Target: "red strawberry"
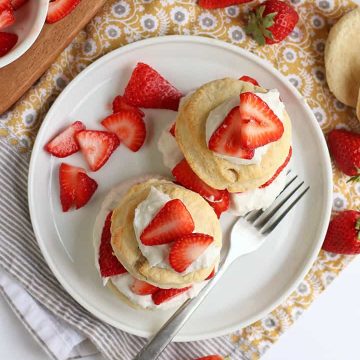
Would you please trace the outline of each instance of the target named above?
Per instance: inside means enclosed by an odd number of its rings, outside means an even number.
[[[84,169],[66,164],[67,163],[61,163],[59,171],[60,197],[63,211],[66,212],[74,206],[78,209],[84,206],[90,199],[96,190],[98,185],[97,185],[96,181],[89,177],[86,173]]]
[[[257,6],[254,11],[250,13],[248,25],[245,30],[247,34],[252,34],[254,38],[258,43],[260,45],[278,43],[285,39],[293,30],[299,20],[299,16],[293,7],[288,4],[287,2],[278,0],[268,0]]]
[[[159,211],[143,231],[140,237],[143,244],[148,246],[165,244],[170,242],[181,236],[192,233],[194,230],[195,226],[191,215],[180,199],[174,199],[167,202]]]
[[[178,183],[187,188],[198,193],[202,196],[207,200],[212,201],[219,201],[223,198],[225,190],[218,190],[211,187],[204,182],[196,175],[187,162],[184,158],[180,163],[176,165],[172,171],[172,173]]]
[[[11,10],[13,9],[10,0],[0,0],[0,13],[1,13],[5,10]]]
[[[18,36],[15,34],[3,32],[0,32],[0,57],[1,57],[7,54],[16,44],[18,40]]]
[[[240,117],[239,107],[234,107],[225,118],[221,125],[220,125],[212,135],[209,142],[209,149],[217,153],[221,154],[240,158],[245,159],[252,159],[254,155],[254,149],[244,149],[241,142],[242,124]]]
[[[260,187],[260,188],[264,188],[268,186],[275,180],[288,164],[292,156],[292,147],[290,147],[288,155],[283,164],[278,168],[276,172],[271,179],[270,179],[265,183],[261,186]]]
[[[222,356],[220,355],[207,355],[209,356],[201,357],[193,360],[225,360],[227,359]],[[227,358],[228,359],[230,360],[231,359]]]
[[[241,146],[247,149],[254,149],[256,148],[278,140],[282,137],[284,131],[284,127],[281,121],[264,101],[259,97],[253,93],[249,92],[245,92],[240,95],[240,105],[241,129],[240,142]]]
[[[152,299],[154,303],[154,304],[159,305],[172,299],[185,292],[191,288],[191,286],[187,287],[178,289],[160,289],[152,295]]]
[[[85,129],[85,125],[80,121],[76,121],[55,137],[49,142],[45,146],[45,150],[57,157],[61,158],[66,157],[78,151],[79,147],[75,139],[75,134],[80,131]]]
[[[175,121],[169,131],[174,138],[175,136],[176,122]]]
[[[177,272],[181,273],[187,269],[207,248],[214,241],[212,236],[204,234],[197,233],[193,233],[178,238],[174,243],[171,248],[169,255],[169,262],[172,268]]]
[[[215,275],[215,268],[214,268],[207,278],[204,280],[209,280],[213,278]]]
[[[124,97],[119,95],[114,98],[112,105],[113,109],[113,113],[120,112],[118,111],[125,110],[132,110],[138,112],[138,113],[141,117],[145,116],[144,112],[137,107],[131,105],[126,101]]]
[[[113,114],[104,119],[101,123],[105,128],[111,132],[116,134],[120,141],[122,141],[131,151],[137,152],[141,147],[144,143],[146,136],[146,127],[143,119],[136,110],[121,110]]]
[[[11,0],[11,4],[14,10],[18,10],[21,7],[27,2],[29,1],[27,0]]]
[[[133,282],[131,286],[131,291],[136,294],[139,295],[150,295],[156,292],[159,288],[148,283],[134,278]]]
[[[360,211],[347,210],[340,213],[333,218],[330,223],[327,232],[322,248],[327,251],[340,254],[360,254]]]
[[[108,277],[122,274],[128,272],[119,261],[113,253],[113,250],[111,244],[111,220],[112,212],[109,212],[106,218],[103,228],[101,236],[101,240],[99,252],[99,262],[100,272],[102,277]]]
[[[108,132],[91,130],[83,130],[75,134],[76,139],[85,158],[89,166],[92,171],[96,171],[100,169],[107,161],[116,148],[119,146],[120,142],[116,135]]]
[[[47,16],[46,21],[48,23],[54,23],[62,19],[72,12],[75,8],[80,2],[80,0],[55,0],[51,2],[50,2]]]
[[[251,83],[256,86],[260,86],[258,82],[253,78],[245,75],[243,76],[238,80]]]
[[[8,8],[10,9],[6,9],[1,12],[0,13],[0,30],[2,30],[10,26],[15,23],[15,17],[12,8]]]
[[[146,64],[142,63],[138,63],[133,72],[125,90],[124,96],[127,102],[131,105],[146,108],[153,108],[168,109],[177,111],[180,99],[182,96],[181,92],[174,87],[156,71]]]
[[[347,175],[353,177],[349,180],[356,181],[360,181],[360,134],[354,133],[346,130],[340,129],[336,129],[331,131],[328,135],[328,142],[329,150],[333,158],[335,163],[340,170]]]
[[[213,208],[218,218],[220,218],[221,214],[226,211],[228,210],[230,202],[230,196],[228,192],[228,191],[225,190],[222,199],[219,201],[214,202],[208,201],[207,201]]]
[[[206,9],[213,9],[229,7],[229,6],[241,4],[246,3],[253,1],[254,0],[199,0],[198,3],[199,6]]]

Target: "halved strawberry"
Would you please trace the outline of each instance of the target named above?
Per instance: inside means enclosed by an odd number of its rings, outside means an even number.
[[[248,149],[254,149],[275,141],[279,140],[283,134],[284,130],[284,126],[280,120],[265,102],[255,94],[251,92],[245,92],[240,95],[240,106],[239,106],[241,122],[241,126],[240,143],[243,148]]]
[[[154,304],[159,305],[172,299],[185,292],[191,288],[191,286],[187,287],[178,289],[160,289],[152,295],[152,299],[154,303]]]
[[[47,16],[46,21],[48,23],[54,23],[62,19],[72,12],[75,8],[80,2],[80,0],[55,0],[51,2],[50,2]]]
[[[214,267],[212,271],[207,278],[204,280],[209,280],[213,278],[214,277],[216,272],[215,273],[215,269]]]
[[[65,162],[60,165],[59,172],[60,196],[63,211],[66,212],[71,208],[74,207],[78,209],[84,206],[90,199],[96,190],[98,186],[95,180],[94,180],[87,175],[84,169],[66,164]]]
[[[114,98],[112,105],[113,109],[113,113],[120,112],[118,111],[125,110],[131,110],[135,111],[142,117],[146,116],[145,115],[143,111],[137,107],[129,104],[124,97],[119,95]]]
[[[18,10],[21,7],[27,2],[29,1],[27,0],[11,0],[11,4],[14,10]]]
[[[1,13],[5,10],[12,10],[13,8],[11,3],[10,0],[0,0],[0,13]]]
[[[169,262],[172,268],[176,271],[180,273],[184,272],[199,256],[203,254],[208,247],[214,240],[212,236],[204,234],[197,233],[193,233],[178,238],[174,243],[171,248],[169,255]]]
[[[175,137],[176,122],[174,122],[169,131],[172,136]]]
[[[104,119],[101,123],[106,129],[115,134],[116,134],[120,141],[121,141],[132,151],[136,152],[140,149],[144,142],[146,137],[146,127],[143,119],[136,110],[121,110]]]
[[[182,94],[156,71],[148,65],[143,63],[138,63],[134,70],[128,83],[125,89],[124,96],[128,103],[134,106],[146,108],[153,108],[168,109],[177,111]]]
[[[2,30],[10,26],[15,23],[15,18],[14,13],[12,8],[11,7],[8,9],[6,9],[0,12],[0,30]]]
[[[89,166],[92,171],[96,171],[100,169],[107,161],[116,148],[119,146],[120,142],[118,138],[115,134],[107,132],[102,131],[90,130],[83,130],[75,134],[76,139],[85,158]]]
[[[156,292],[159,288],[148,283],[135,278],[134,277],[133,282],[130,288],[132,292],[138,295],[150,295]]]
[[[232,109],[221,124],[212,135],[209,141],[209,149],[217,153],[229,156],[236,157],[244,159],[252,159],[254,155],[254,150],[250,149],[245,149],[242,145],[241,140],[242,122],[240,116],[239,107],[237,106]]]
[[[258,82],[253,78],[249,76],[245,75],[243,76],[238,80],[251,83],[256,86],[260,86]]]
[[[76,121],[55,137],[45,145],[45,150],[57,157],[61,158],[66,157],[78,151],[79,150],[79,146],[75,139],[75,134],[80,131],[86,128],[84,124],[80,121]]]
[[[106,218],[103,228],[101,236],[101,241],[99,251],[99,257],[98,261],[99,261],[100,272],[102,277],[108,277],[122,274],[128,272],[119,261],[115,255],[113,254],[113,250],[111,244],[111,222],[112,212],[109,212]]]
[[[206,9],[213,9],[229,7],[229,6],[236,5],[240,4],[247,3],[254,0],[199,0],[198,3],[199,6]]]
[[[151,246],[154,245],[159,245],[171,242],[181,236],[192,233],[194,230],[195,226],[191,215],[181,200],[177,199],[174,199],[167,202],[159,211],[143,231],[140,237],[141,242],[145,245]]]
[[[226,190],[218,190],[211,187],[201,180],[195,173],[191,168],[185,158],[181,162],[176,165],[172,171],[173,176],[175,177],[178,183],[187,188],[198,193],[202,196],[207,200],[212,201],[218,201],[222,199]]]
[[[207,201],[213,208],[218,218],[220,218],[221,214],[224,212],[228,210],[230,202],[230,195],[229,195],[228,191],[225,190],[222,198],[220,201],[212,202],[207,200]]]
[[[276,172],[271,179],[270,178],[267,182],[260,186],[260,188],[264,188],[268,186],[275,180],[288,164],[291,158],[292,154],[292,147],[290,147],[288,155],[283,164],[278,168]]]
[[[3,32],[0,32],[0,57],[4,56],[5,55],[10,52],[10,51],[16,44],[18,40],[18,36],[15,34]]]

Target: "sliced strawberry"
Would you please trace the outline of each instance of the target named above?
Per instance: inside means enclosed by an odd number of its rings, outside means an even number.
[[[206,9],[213,9],[229,7],[229,6],[236,5],[240,4],[247,3],[254,0],[199,0],[198,3],[199,6]]]
[[[79,146],[75,139],[75,134],[80,131],[85,130],[85,126],[81,121],[76,121],[55,137],[49,142],[45,146],[45,150],[57,157],[61,158],[66,157],[78,151],[79,150]]]
[[[213,278],[214,277],[216,272],[215,273],[215,269],[214,267],[212,271],[207,278],[204,280],[209,280]]]
[[[172,136],[175,137],[176,122],[175,121],[169,131]]]
[[[11,10],[13,9],[10,0],[0,0],[0,13],[1,13],[5,10]]]
[[[203,254],[208,247],[214,240],[212,236],[204,234],[197,233],[193,233],[181,237],[176,240],[172,246],[169,255],[169,262],[172,268],[176,271],[180,273],[184,272],[199,256]]]
[[[143,111],[137,107],[129,104],[124,97],[119,95],[114,98],[112,105],[113,109],[113,113],[120,112],[118,111],[125,110],[131,110],[135,111],[142,117],[146,116],[145,115]]]
[[[0,13],[0,30],[2,30],[10,26],[15,23],[15,18],[14,13],[12,8],[8,9],[6,9],[1,12]]]
[[[226,211],[228,210],[230,202],[230,196],[228,192],[228,191],[225,190],[222,199],[219,201],[214,202],[208,201],[207,201],[213,208],[218,218],[220,218],[221,214]]]
[[[184,158],[180,163],[176,165],[172,171],[173,176],[175,177],[178,183],[187,188],[198,193],[202,196],[207,200],[212,201],[218,201],[222,199],[224,195],[225,190],[218,190],[211,187],[204,182],[196,175],[187,162]]]
[[[18,36],[15,34],[3,32],[0,32],[0,57],[4,56],[5,55],[10,52],[10,51],[16,44],[18,40]]]
[[[132,292],[138,295],[149,295],[154,294],[157,290],[158,292],[159,288],[148,283],[134,278],[133,282],[130,288]]]
[[[11,0],[11,4],[14,10],[18,10],[21,7],[26,3],[29,1],[27,0]]]
[[[240,143],[243,148],[248,149],[254,149],[275,141],[279,140],[283,134],[284,130],[283,124],[280,120],[265,102],[255,94],[250,92],[245,92],[240,95],[240,106],[241,128]]]
[[[243,76],[238,80],[251,83],[256,86],[260,86],[258,82],[253,78],[245,75]]]
[[[84,206],[90,199],[96,190],[98,185],[97,185],[96,181],[91,178],[86,174],[85,170],[79,167],[72,166],[65,163],[61,163],[59,171],[60,197],[63,211],[66,212],[73,207],[78,209]]]
[[[191,288],[191,286],[187,287],[178,289],[160,289],[152,295],[152,299],[154,303],[154,304],[159,305],[162,303],[166,302],[176,297],[185,292]]]
[[[269,180],[261,186],[260,187],[260,188],[264,188],[268,186],[275,180],[288,164],[292,156],[292,147],[290,147],[288,155],[283,164],[278,168],[276,172],[270,180]]]
[[[143,63],[138,63],[133,72],[124,92],[124,97],[128,103],[134,106],[146,108],[153,108],[168,109],[177,111],[182,94],[156,71],[148,65]]]
[[[229,156],[236,157],[244,159],[252,159],[254,155],[254,150],[248,149],[247,150],[243,148],[240,139],[241,139],[242,123],[240,116],[239,107],[234,107],[225,118],[221,125],[220,125],[212,135],[209,142],[209,149],[217,153]]]
[[[100,272],[102,277],[107,277],[124,274],[128,272],[119,261],[115,255],[113,254],[113,250],[111,244],[111,220],[112,212],[109,212],[106,218],[103,228],[101,236],[101,241],[99,251],[99,262]]]
[[[113,114],[104,119],[101,123],[106,129],[115,134],[116,134],[120,141],[122,141],[131,151],[137,152],[141,147],[144,143],[146,136],[146,127],[143,119],[136,110],[121,110]]]
[[[54,23],[62,19],[72,12],[80,2],[80,0],[55,0],[51,2],[50,2],[47,16],[46,21],[48,23]]]
[[[194,230],[195,226],[191,215],[181,200],[177,199],[174,199],[167,202],[159,211],[143,231],[140,237],[143,244],[148,246],[165,244],[173,241],[177,238],[184,235],[192,233]]]
[[[120,142],[116,135],[108,132],[91,130],[83,130],[75,134],[76,139],[85,158],[89,166],[92,171],[96,171],[100,169],[107,161],[116,148],[119,146]]]

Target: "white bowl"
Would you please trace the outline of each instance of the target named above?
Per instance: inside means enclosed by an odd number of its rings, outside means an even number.
[[[15,12],[16,21],[12,26],[2,30],[4,32],[15,33],[19,36],[18,41],[14,48],[7,54],[0,58],[0,68],[4,67],[17,59],[25,53],[32,45],[36,40],[42,30],[47,14],[49,4],[49,0],[29,0],[25,5]]]

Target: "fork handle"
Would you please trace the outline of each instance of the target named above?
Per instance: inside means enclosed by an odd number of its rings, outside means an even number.
[[[197,308],[203,301],[211,290],[222,276],[225,272],[231,263],[232,262],[226,260],[221,266],[214,277],[208,282],[195,298],[186,300],[179,308],[144,347],[133,360],[154,360],[158,358],[162,352],[172,340]]]

